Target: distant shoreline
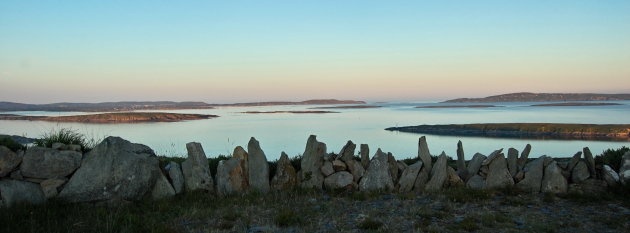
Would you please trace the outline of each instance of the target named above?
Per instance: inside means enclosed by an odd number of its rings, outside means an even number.
[[[491,96],[480,98],[463,98],[453,99],[442,102],[443,103],[486,103],[509,102],[550,102],[573,101],[617,101],[630,100],[630,94],[608,94],[586,93],[540,93],[521,92],[517,93],[513,93]]]
[[[302,114],[319,114],[334,113],[338,113],[340,112],[328,111],[245,111],[247,112],[242,112],[240,113],[251,114],[279,114],[283,113]]]
[[[356,109],[375,108],[380,108],[384,106],[370,105],[352,105],[350,106],[333,106],[317,107],[313,107],[308,109]]]
[[[164,113],[158,112],[126,112],[122,113],[108,113],[84,115],[62,116],[28,116],[9,114],[0,114],[0,120],[16,120],[39,121],[64,122],[91,123],[109,124],[122,123],[138,123],[161,122],[176,122],[190,120],[199,120],[220,117],[216,115],[192,114]]]
[[[544,107],[563,106],[603,106],[618,105],[622,105],[624,104],[614,103],[594,103],[576,102],[571,102],[567,103],[559,103],[543,104],[539,104],[531,105],[529,106],[536,107]]]
[[[417,106],[414,108],[490,108],[497,107],[501,107],[503,106],[489,105],[436,105],[432,106]]]

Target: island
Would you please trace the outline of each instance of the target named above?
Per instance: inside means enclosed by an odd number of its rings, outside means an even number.
[[[496,107],[500,107],[502,106],[490,105],[437,105],[433,106],[417,106],[414,108],[489,108]]]
[[[630,124],[573,124],[551,123],[486,123],[484,124],[457,124],[435,125],[421,125],[415,126],[393,127],[388,128],[385,130],[415,133],[419,133],[439,135],[466,136],[503,137],[510,138],[526,138],[549,139],[570,139],[593,140],[618,141],[630,141]]]
[[[578,102],[570,102],[566,103],[558,103],[542,104],[538,104],[532,105],[530,106],[537,107],[545,107],[564,106],[601,106],[618,105],[622,105],[624,104],[614,103],[596,103]]]
[[[28,116],[9,114],[0,114],[0,120],[17,120],[40,121],[65,122],[92,123],[135,123],[158,122],[174,122],[190,120],[197,120],[214,118],[219,116],[214,115],[192,114],[165,113],[161,112],[125,112],[123,113],[108,113],[83,115],[63,116]]]
[[[498,95],[481,98],[461,98],[444,101],[443,103],[483,103],[506,102],[541,102],[564,101],[613,101],[630,100],[630,94],[606,94],[584,93],[540,93],[520,92],[518,93],[514,93]]]
[[[319,114],[334,113],[338,113],[340,112],[328,111],[245,111],[247,112],[242,112],[240,113],[251,114],[274,114],[283,113],[302,114]]]
[[[347,106],[330,106],[318,107],[308,108],[311,109],[357,109],[376,108],[380,108],[383,106],[371,105],[351,105]]]
[[[313,100],[309,100],[296,102],[288,101],[283,101],[261,102],[242,103],[224,104],[212,104],[212,106],[221,107],[238,107],[261,106],[268,106],[291,105],[331,105],[354,104],[365,104],[365,101],[348,100],[326,99],[315,99]]]

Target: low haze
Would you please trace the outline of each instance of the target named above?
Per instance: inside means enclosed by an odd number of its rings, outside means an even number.
[[[622,1],[502,1],[385,1],[381,2],[363,1],[237,1],[215,2],[210,1],[166,2],[145,1],[26,1],[0,1],[0,100],[29,103],[118,101],[123,100],[191,100],[218,103],[269,100],[300,100],[318,98],[356,99],[374,101],[417,100],[438,100],[460,97],[476,97],[520,91],[621,93],[630,91],[630,1]]]

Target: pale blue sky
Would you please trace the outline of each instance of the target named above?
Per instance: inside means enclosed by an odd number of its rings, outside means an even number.
[[[380,100],[435,100],[447,98],[490,95],[518,91],[551,92],[630,92],[630,1],[307,1],[4,1],[0,2],[0,101],[39,103],[64,101],[83,102],[130,100],[197,100],[220,103],[265,100],[299,100],[317,98]]]

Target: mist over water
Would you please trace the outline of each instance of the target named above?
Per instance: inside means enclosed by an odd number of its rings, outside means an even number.
[[[428,124],[503,123],[582,123],[605,124],[630,124],[630,101],[615,101],[625,105],[603,106],[549,107],[530,107],[531,103],[492,103],[503,107],[487,108],[442,108],[420,109],[413,107],[421,105],[443,105],[431,103],[377,103],[384,108],[356,109],[331,109],[340,113],[320,114],[245,114],[240,112],[249,111],[280,111],[311,110],[312,106],[227,107],[203,110],[165,110],[161,112],[213,114],[221,116],[214,119],[166,123],[110,124],[61,123],[37,121],[0,121],[0,134],[24,135],[30,137],[39,137],[44,133],[56,128],[72,128],[84,133],[89,137],[119,136],[132,142],[146,144],[156,151],[158,155],[175,156],[186,156],[185,143],[195,141],[201,143],[208,157],[231,154],[234,147],[241,145],[245,148],[250,137],[256,137],[269,160],[277,160],[282,150],[291,156],[303,153],[308,136],[312,134],[317,135],[318,140],[326,143],[328,152],[338,153],[348,139],[357,144],[369,144],[371,156],[379,148],[387,152],[392,152],[397,159],[417,156],[418,137],[426,136],[431,153],[436,155],[443,151],[455,158],[457,141],[462,140],[467,160],[477,152],[488,154],[496,149],[513,147],[521,151],[527,143],[532,145],[531,157],[546,155],[557,157],[567,157],[587,146],[596,154],[606,149],[630,146],[630,142],[586,141],[580,140],[552,140],[443,136],[385,131],[386,127]],[[87,113],[31,112],[7,112],[11,114],[32,115],[74,115]]]

